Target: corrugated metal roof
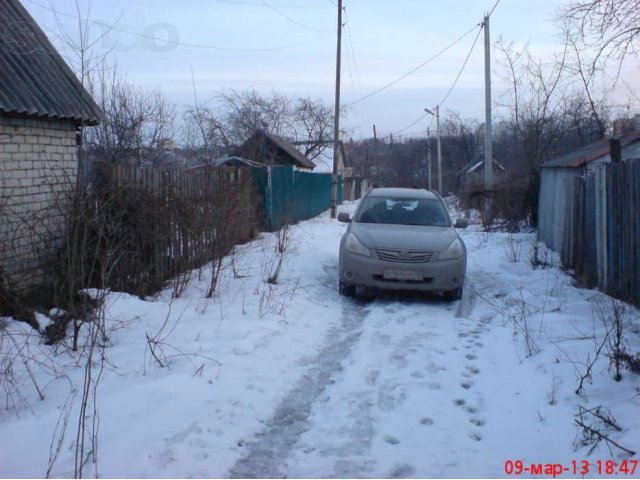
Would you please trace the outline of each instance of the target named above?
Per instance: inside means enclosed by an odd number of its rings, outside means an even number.
[[[610,153],[609,139],[604,139],[569,153],[546,162],[540,167],[544,168],[575,167],[576,168],[609,155]],[[617,137],[620,141],[620,145],[623,149],[633,143],[640,141],[640,131],[629,133]]]
[[[34,20],[18,0],[0,0],[0,113],[29,116],[75,120],[79,122],[83,120],[90,125],[98,124],[102,116],[100,110],[86,90]]]

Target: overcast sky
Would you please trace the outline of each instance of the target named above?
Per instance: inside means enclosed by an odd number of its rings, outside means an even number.
[[[110,59],[136,84],[159,87],[170,100],[180,105],[193,104],[192,70],[200,103],[212,97],[216,91],[232,88],[284,93],[321,99],[333,105],[335,74],[337,0],[79,0],[81,16],[91,20],[91,37],[95,39],[110,26],[114,27],[94,46],[97,54],[109,53]],[[435,129],[435,120],[428,116],[407,128],[423,114],[423,110],[442,103],[441,112],[456,111],[466,118],[484,118],[484,82],[483,33],[479,38],[455,87],[444,103],[443,99],[453,84],[474,42],[478,30],[474,28],[495,5],[497,0],[344,0],[345,8],[342,55],[342,105],[352,105],[341,126],[355,137],[371,136],[374,122],[380,136],[395,132],[421,134],[428,128]],[[528,44],[533,53],[545,55],[560,48],[559,27],[552,21],[555,11],[567,0],[500,0],[491,17],[490,28],[492,43],[501,37],[520,46]],[[77,15],[74,0],[21,0],[58,47],[65,48],[58,38],[61,27],[74,36]],[[410,72],[464,35],[467,35],[437,58],[390,87],[365,99],[361,99]],[[492,54],[494,104],[504,91],[498,72],[496,50]],[[632,73],[638,78],[640,72],[635,64]]]

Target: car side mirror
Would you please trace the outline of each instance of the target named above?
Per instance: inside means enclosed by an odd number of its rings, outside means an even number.
[[[467,218],[463,217],[459,218],[458,218],[455,223],[455,228],[463,228],[461,229],[467,228],[469,224],[469,220]]]
[[[339,214],[338,212],[337,220],[340,222],[346,223],[350,223],[351,221],[350,215],[348,213],[344,212],[340,212]]]

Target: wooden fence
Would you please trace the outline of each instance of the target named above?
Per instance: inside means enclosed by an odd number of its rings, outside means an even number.
[[[245,242],[254,235],[259,204],[248,169],[244,167],[204,167],[182,171],[172,171],[105,164],[96,164],[94,170],[96,216],[107,225],[100,230],[109,232],[103,244],[109,256],[109,287],[142,295],[156,291],[170,278],[227,254],[234,245]]]
[[[574,269],[578,279],[588,286],[596,287],[618,298],[640,305],[640,253],[637,248],[640,237],[640,158],[623,162],[597,165],[594,174],[568,179],[566,187],[566,202],[565,231],[561,252],[562,262],[566,267]]]

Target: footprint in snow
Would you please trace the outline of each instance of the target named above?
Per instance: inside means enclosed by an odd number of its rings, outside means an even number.
[[[463,406],[463,409],[467,412],[471,414],[476,413],[478,408],[470,406],[466,405],[467,406]]]
[[[486,425],[484,419],[475,417],[473,417],[469,419],[469,422],[479,427]]]
[[[454,399],[453,401],[454,405],[459,406],[464,406],[466,403],[467,402],[463,399]]]
[[[209,459],[209,454],[206,452],[199,452],[195,454],[195,459],[199,461],[203,461]]]
[[[463,388],[466,389],[467,389],[471,388],[472,384],[472,382],[464,382],[459,385]]]
[[[478,357],[474,354],[469,354],[465,355],[465,358],[469,360],[473,360],[477,358]]]
[[[435,364],[430,364],[427,368],[427,370],[431,373],[437,373],[441,371],[446,371],[446,367],[437,365]]]
[[[478,368],[471,366],[467,366],[469,367],[466,367],[468,371],[475,375],[476,375],[480,373],[480,370]]]
[[[391,445],[396,445],[400,443],[400,440],[393,436],[389,435],[386,435],[383,437],[385,442]]]
[[[402,464],[404,465],[399,465],[395,467],[390,473],[389,478],[407,478],[414,475],[416,471],[413,466],[406,464]]]
[[[476,432],[473,432],[469,434],[470,438],[478,442],[482,440],[482,436],[480,434]]]
[[[367,384],[371,386],[375,384],[379,376],[380,372],[379,370],[371,370],[367,376],[366,380]]]
[[[425,418],[420,419],[420,424],[423,425],[433,425],[434,423],[432,419],[428,417],[423,417]]]

